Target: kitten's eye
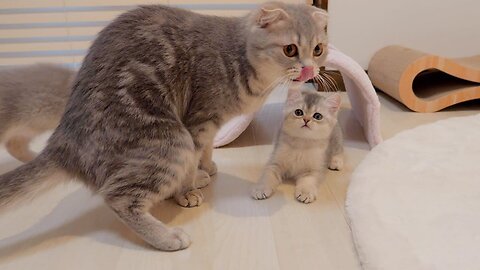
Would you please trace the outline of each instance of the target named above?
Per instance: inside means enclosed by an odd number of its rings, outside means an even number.
[[[323,118],[322,114],[318,113],[314,113],[313,117],[314,119],[319,120],[323,119]]]
[[[303,116],[304,114],[304,112],[300,109],[296,109],[294,112],[295,115],[298,116]]]
[[[323,53],[323,44],[321,43],[317,45],[314,49],[313,55],[318,57],[319,56]]]
[[[298,51],[297,46],[293,44],[290,44],[283,47],[284,54],[288,57],[293,57],[297,55],[298,55]]]

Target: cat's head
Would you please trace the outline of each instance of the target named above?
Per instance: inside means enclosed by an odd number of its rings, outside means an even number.
[[[284,110],[284,121],[282,131],[291,136],[296,137],[310,139],[325,139],[329,137],[333,129],[337,123],[337,116],[341,102],[341,98],[339,94],[335,93],[324,96],[313,90],[304,90],[300,91],[296,90],[290,90],[289,95]]]
[[[312,78],[319,73],[319,69],[323,64],[326,57],[328,40],[326,31],[327,21],[327,14],[324,10],[311,6],[303,4],[294,5],[277,2],[270,2],[263,5],[248,16],[248,22],[247,51],[249,59],[255,67],[261,77],[265,77],[272,81],[287,82],[291,87],[296,88],[300,87],[302,83]]]

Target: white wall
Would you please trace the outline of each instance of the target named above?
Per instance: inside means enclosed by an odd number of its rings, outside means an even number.
[[[329,28],[330,41],[342,51],[356,60],[366,69],[370,59],[376,51],[387,45],[396,44],[448,57],[460,57],[480,54],[480,0],[348,0],[329,0],[330,23]]]

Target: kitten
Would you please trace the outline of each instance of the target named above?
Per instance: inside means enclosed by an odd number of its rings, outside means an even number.
[[[337,113],[340,106],[340,94],[333,94],[325,98],[319,92],[304,89],[301,93],[297,91],[290,94],[284,109],[284,120],[275,144],[272,155],[259,182],[252,190],[252,198],[259,200],[266,199],[271,196],[276,188],[283,180],[292,179],[296,181],[295,197],[299,201],[305,203],[312,203],[316,198],[319,183],[324,177],[327,167],[334,170],[341,170],[343,166],[343,156],[342,133],[337,121]]]
[[[190,246],[190,237],[179,228],[169,228],[150,214],[149,210],[155,202],[172,197],[182,206],[191,207],[200,205],[204,199],[202,193],[198,188],[207,184],[218,169],[212,159],[212,145],[215,134],[222,124],[237,115],[257,110],[275,86],[288,81],[298,87],[318,73],[326,55],[326,12],[311,6],[276,3],[266,3],[243,18],[227,18],[202,15],[176,8],[158,5],[144,6],[121,15],[102,31],[91,46],[74,82],[71,96],[59,125],[51,136],[45,149],[32,161],[0,177],[0,204],[4,204],[35,191],[53,175],[63,178],[72,176],[84,183],[101,196],[118,217],[143,239],[159,250],[179,250]]]
[[[19,161],[26,162],[31,160],[37,155],[29,149],[30,141],[36,136],[48,130],[54,129],[58,124],[65,108],[66,103],[71,90],[71,83],[74,78],[74,73],[72,70],[55,65],[47,64],[40,64],[30,66],[6,70],[0,70],[0,140],[5,143],[7,151]]]

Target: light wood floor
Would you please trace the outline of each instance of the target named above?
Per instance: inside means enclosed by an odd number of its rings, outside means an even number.
[[[275,92],[249,128],[238,140],[226,147],[214,151],[214,159],[220,168],[217,180],[205,190],[206,200],[200,208],[184,209],[169,201],[163,202],[154,209],[154,215],[171,226],[180,226],[190,234],[193,240],[192,247],[175,253],[160,252],[149,248],[124,226],[102,202],[100,198],[93,196],[84,188],[74,183],[59,186],[28,204],[8,211],[2,211],[0,218],[0,269],[70,269],[220,269],[265,269],[319,269],[338,270],[360,269],[351,238],[350,231],[344,208],[344,201],[351,172],[369,151],[345,96],[340,118],[346,139],[347,166],[343,172],[329,172],[320,189],[320,196],[314,204],[306,205],[296,202],[293,197],[293,184],[283,184],[271,199],[264,201],[254,201],[249,196],[249,189],[256,180],[271,151],[271,141],[280,120],[280,103],[285,93]],[[480,102],[473,102],[432,114],[421,114],[410,112],[391,99],[381,94],[383,134],[388,138],[401,131],[425,123],[452,116],[470,115],[479,112]],[[19,165],[2,150],[0,154],[0,173]]]

